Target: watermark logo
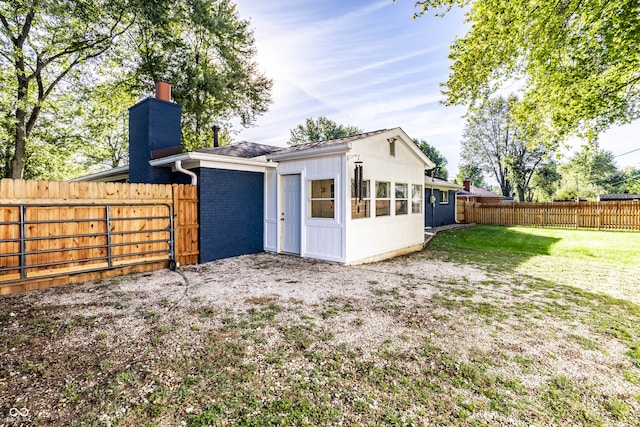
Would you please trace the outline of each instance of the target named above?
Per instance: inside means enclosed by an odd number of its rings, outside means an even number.
[[[10,413],[9,413],[12,418],[16,418],[20,417],[25,418],[29,416],[29,410],[26,408],[22,408],[20,409],[13,407],[10,409]]]

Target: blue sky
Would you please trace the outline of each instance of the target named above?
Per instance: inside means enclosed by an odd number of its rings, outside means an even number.
[[[440,150],[448,160],[447,166],[451,179],[457,173],[460,156],[460,143],[465,121],[461,116],[467,111],[461,107],[445,107],[441,102],[440,83],[446,81],[449,71],[448,48],[456,36],[464,36],[461,11],[454,11],[443,19],[429,15],[413,20],[414,1],[367,0],[235,0],[241,18],[250,19],[256,40],[259,68],[274,81],[273,102],[269,111],[258,119],[254,127],[242,130],[234,139],[284,146],[290,135],[290,130],[307,119],[324,115],[340,124],[356,126],[367,131],[401,126],[411,137],[425,140]],[[632,125],[613,129],[601,137],[601,146],[617,155],[640,147],[640,121]],[[640,167],[640,151],[617,157],[618,165]]]

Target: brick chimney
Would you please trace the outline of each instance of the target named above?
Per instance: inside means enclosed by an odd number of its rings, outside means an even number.
[[[463,181],[463,187],[465,191],[470,192],[471,192],[470,188],[471,186],[471,182],[469,178],[467,177],[465,177]]]
[[[164,157],[182,152],[181,139],[181,112],[182,106],[170,101],[171,93],[171,86],[164,82],[158,82],[156,86],[156,97],[149,97],[129,108],[129,182],[134,183],[173,183],[172,174],[170,168],[154,168],[149,165],[149,161],[155,158]]]

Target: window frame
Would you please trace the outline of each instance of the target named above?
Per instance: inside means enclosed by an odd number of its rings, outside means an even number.
[[[439,190],[440,194],[440,202],[438,202],[442,205],[448,205],[449,203],[450,198],[449,197],[449,191],[447,190]]]
[[[355,181],[353,178],[351,181],[351,219],[356,219],[371,218],[371,185],[370,187],[371,180],[362,180],[363,186],[366,184],[365,191],[362,192],[364,193],[361,201],[357,201],[357,196],[355,193]],[[365,212],[364,216],[353,216],[354,206],[354,202],[356,206],[361,203],[364,206]]]
[[[329,220],[336,220],[336,201],[335,186],[336,180],[335,176],[330,178],[310,179],[307,180],[309,184],[309,195],[308,199],[309,207],[308,217],[312,219]],[[331,197],[314,197],[314,182],[319,182],[323,181],[331,181],[329,193]],[[331,201],[331,206],[332,216],[314,216],[314,202],[326,202]],[[321,206],[321,213],[322,211],[322,204]]]
[[[391,181],[375,181],[375,190],[376,188],[375,197],[375,201],[376,217],[391,216]],[[378,189],[380,184],[386,184],[386,197],[378,196],[379,192]],[[386,213],[378,214],[379,206],[383,206],[386,205]]]
[[[394,204],[395,208],[394,211],[396,216],[403,215],[408,215],[409,211],[408,204],[409,199],[408,196],[408,191],[409,187],[407,183],[395,182],[394,185]],[[398,197],[399,193],[399,189],[401,189],[400,194],[403,197]]]
[[[412,192],[411,197],[412,195],[411,202],[411,214],[419,214],[423,212],[424,188],[422,185],[411,184],[411,188]],[[416,204],[418,206],[418,210],[415,209]],[[416,193],[418,196],[416,200]],[[417,189],[417,193],[416,192]]]

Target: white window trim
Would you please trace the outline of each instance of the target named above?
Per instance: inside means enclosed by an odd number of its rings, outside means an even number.
[[[448,205],[449,203],[449,191],[447,190],[439,190],[441,195],[440,202],[441,205]]]
[[[393,187],[394,203],[393,202],[394,209],[394,213],[396,216],[403,215],[408,215],[410,210],[409,207],[409,183],[395,182]],[[397,194],[396,187],[400,185],[404,186],[405,191],[405,198],[396,198]],[[398,213],[397,207],[397,201],[405,201],[406,212],[402,213],[402,212]]]

